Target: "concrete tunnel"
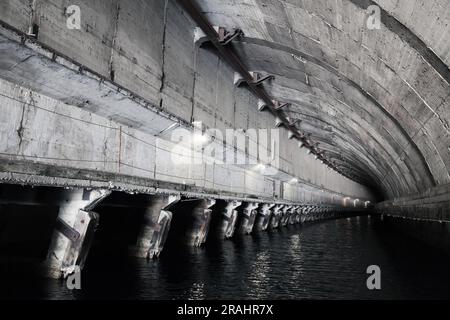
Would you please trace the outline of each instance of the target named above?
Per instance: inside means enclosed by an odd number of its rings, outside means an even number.
[[[417,221],[446,223],[450,222],[450,3],[446,0],[420,0],[416,1],[370,0],[303,1],[289,0],[155,0],[151,1],[103,0],[45,1],[41,0],[1,0],[0,5],[0,230],[2,248],[14,248],[13,234],[39,229],[33,236],[17,238],[35,243],[48,275],[59,278],[83,267],[91,245],[108,211],[117,211],[123,220],[129,212],[138,212],[130,239],[131,252],[138,257],[157,258],[174,229],[184,236],[179,240],[198,247],[211,237],[225,238],[300,223],[369,213]],[[14,213],[18,206],[26,206],[32,213],[18,219]]]

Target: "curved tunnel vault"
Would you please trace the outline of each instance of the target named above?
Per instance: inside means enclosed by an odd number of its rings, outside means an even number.
[[[211,234],[221,239],[284,226],[369,212],[375,200],[374,214],[450,223],[450,2],[446,0],[172,0],[135,1],[121,0],[78,0],[82,16],[79,28],[67,28],[65,1],[2,0],[0,6],[0,209],[13,221],[15,206],[53,207],[48,226],[55,234],[39,241],[39,254],[47,250],[48,269],[57,277],[82,267],[99,220],[107,212],[116,211],[118,220],[127,218],[124,213],[134,212],[133,233],[127,235],[134,256],[157,258],[170,231],[182,234],[181,241],[200,247]],[[246,163],[223,163],[215,156],[203,155],[204,146],[185,157],[198,133],[201,140],[232,151],[233,160],[241,156]],[[211,128],[232,130],[236,141],[239,134],[250,140],[242,146],[203,132]],[[276,129],[279,139],[270,145],[250,136],[250,129]],[[190,133],[181,149],[174,149],[173,133],[180,129]],[[276,147],[280,149],[276,164],[264,162],[260,156]],[[379,10],[380,28],[367,25]],[[260,147],[255,157],[249,153],[250,141]],[[203,121],[202,133],[195,130],[198,121]],[[267,175],[266,168],[277,170]],[[195,156],[203,161],[193,164]],[[93,212],[97,204],[100,214]]]
[[[428,188],[450,182],[450,143],[449,116],[450,80],[448,36],[450,4],[446,1],[417,1],[406,10],[398,1],[214,1],[199,1],[202,11],[211,23],[231,29],[240,28],[246,36],[233,43],[235,50],[249,69],[275,75],[275,79],[266,88],[275,99],[292,103],[285,112],[289,118],[302,120],[297,129],[311,134],[311,140],[320,143],[319,147],[331,161],[354,179],[375,187],[387,198],[423,192]],[[369,5],[378,5],[381,9],[381,29],[370,30],[366,25]]]

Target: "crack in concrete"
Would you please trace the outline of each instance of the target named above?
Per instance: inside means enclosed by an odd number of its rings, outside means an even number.
[[[121,10],[120,6],[120,2],[117,2],[116,10],[116,14],[114,24],[114,30],[111,45],[111,49],[109,65],[110,78],[113,83],[115,80],[114,59],[115,46],[117,38],[119,21],[120,17],[120,10]]]
[[[433,114],[438,120],[442,125],[447,133],[448,134],[450,135],[450,128],[447,122],[438,114],[436,110],[433,109],[419,93],[406,79],[402,79],[407,85],[419,98],[425,105]],[[418,130],[419,132],[423,127],[423,126]],[[427,121],[428,122],[429,118]]]
[[[7,70],[10,71],[11,71],[18,66],[23,63],[29,60],[30,58],[35,57],[34,53],[33,55],[29,55],[29,56],[16,63]]]
[[[24,125],[25,117],[25,110],[28,106],[29,105],[25,102],[24,102],[22,110],[21,118],[18,129],[16,131],[19,139],[18,148],[17,154],[19,154],[22,146],[23,141],[23,137],[25,129]],[[36,106],[36,104],[33,98],[33,96],[31,92],[30,93],[30,103],[32,106]]]
[[[19,126],[19,127],[16,131],[19,137],[18,150],[17,154],[19,154],[23,143],[23,139],[25,128],[24,124],[25,120],[26,107],[27,109],[29,105],[37,109],[37,105],[33,97],[33,94],[30,90],[29,94],[29,98],[30,102],[28,103],[24,102],[22,111],[21,120]]]
[[[23,140],[23,136],[24,128],[23,124],[24,120],[24,116],[25,112],[26,104],[24,104],[22,109],[22,113],[20,122],[19,127],[16,131],[18,135],[19,141],[18,146],[18,150],[17,152],[19,155],[21,147]]]
[[[163,29],[162,42],[162,49],[161,47],[162,53],[161,74],[161,85],[159,90],[160,96],[160,97],[159,105],[161,109],[163,106],[163,100],[162,95],[165,85],[165,76],[166,78],[165,69],[165,61],[166,43],[167,23],[168,4],[168,0],[165,0],[164,9]]]
[[[106,166],[107,161],[108,147],[108,137],[106,135],[106,131],[105,134],[105,138],[103,148],[104,162]]]

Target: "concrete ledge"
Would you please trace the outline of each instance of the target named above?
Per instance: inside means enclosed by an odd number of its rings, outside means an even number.
[[[270,203],[282,205],[286,205],[296,203],[280,199],[276,200],[271,198],[253,197],[247,194],[224,192],[216,193],[218,191],[191,185],[185,185],[138,177],[125,175],[116,175],[111,173],[94,170],[83,170],[66,167],[58,167],[44,164],[34,163],[31,169],[28,161],[9,161],[0,159],[0,183],[55,187],[78,188],[105,189],[113,191],[119,191],[131,193],[154,194],[177,194],[187,197],[203,199],[207,199],[211,198],[225,200],[261,203]],[[345,208],[338,205],[324,203],[319,206],[334,208],[342,208],[346,210],[361,210],[361,208]],[[300,203],[303,205],[308,205],[311,203]]]
[[[395,199],[383,202],[376,205],[375,208],[376,212],[380,214],[395,217],[399,217],[416,220],[446,222],[450,222],[450,183],[433,188],[428,189],[423,193]]]

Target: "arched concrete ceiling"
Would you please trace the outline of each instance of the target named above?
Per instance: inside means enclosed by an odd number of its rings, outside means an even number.
[[[275,99],[292,104],[285,112],[288,117],[303,120],[298,124],[299,130],[310,134],[312,143],[318,142],[326,157],[354,179],[375,187],[389,198],[420,192],[431,186],[450,183],[450,2],[445,0],[245,0],[200,0],[199,4],[210,23],[231,29],[240,28],[246,35],[232,44],[239,56],[250,70],[274,74],[276,79],[265,85],[265,89]],[[371,4],[381,7],[381,29],[369,30],[366,25],[368,15],[367,9]]]

